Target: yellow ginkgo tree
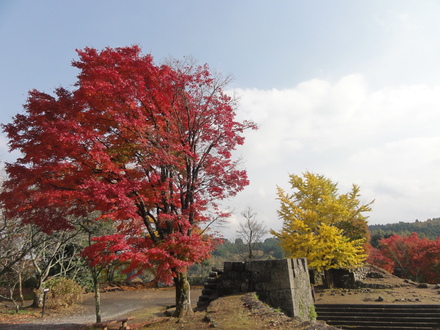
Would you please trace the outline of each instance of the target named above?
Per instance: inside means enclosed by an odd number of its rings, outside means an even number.
[[[327,270],[334,268],[354,268],[362,265],[366,258],[364,246],[368,238],[367,218],[363,213],[371,211],[371,205],[373,201],[367,204],[362,204],[359,199],[359,186],[353,184],[351,192],[344,194],[339,194],[337,184],[322,175],[306,172],[302,176],[290,175],[290,181],[292,192],[288,193],[278,187],[278,198],[281,204],[277,214],[283,221],[283,226],[280,232],[272,231],[270,232],[280,240],[280,244],[287,256],[294,258],[307,258],[310,267],[326,274],[327,285],[331,285],[331,280]]]

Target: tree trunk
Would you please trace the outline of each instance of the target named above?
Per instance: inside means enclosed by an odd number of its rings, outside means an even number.
[[[175,317],[182,318],[193,314],[193,311],[191,307],[190,292],[190,286],[187,273],[177,273],[177,277],[174,278],[175,285],[176,289],[176,310],[174,314]]]
[[[332,274],[330,270],[326,269],[325,271],[324,269],[324,286],[329,289],[330,289],[334,287],[334,284]]]
[[[38,287],[40,288],[34,289],[34,293],[33,302],[31,306],[31,307],[36,308],[42,308],[43,302],[43,293],[41,287]]]
[[[23,294],[22,279],[21,271],[19,271],[18,276],[18,286],[19,286],[18,290],[20,301],[21,306],[24,306],[24,298]]]
[[[96,268],[92,267],[91,270],[93,281],[93,285],[95,301],[95,307],[96,323],[100,323],[102,321],[101,312],[101,303],[99,285],[98,272],[94,269]]]
[[[249,242],[248,246],[249,254],[249,260],[250,262],[253,258],[253,255],[252,246],[250,242]]]
[[[33,291],[34,295],[33,298],[33,302],[31,306],[31,307],[36,308],[42,308],[43,302],[43,282],[41,274],[38,274],[37,276],[37,280],[38,282],[36,287]]]
[[[15,284],[9,288],[10,292],[10,298],[13,303],[15,307],[16,313],[20,312],[19,311],[19,304],[15,301],[14,297],[15,289],[16,285]]]

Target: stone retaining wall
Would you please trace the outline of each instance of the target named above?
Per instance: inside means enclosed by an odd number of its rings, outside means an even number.
[[[275,308],[279,308],[289,316],[296,316],[304,320],[312,320],[314,317],[314,306],[307,264],[307,259],[296,259],[268,260],[244,262],[225,262],[223,271],[217,282],[217,288],[219,296],[222,296],[245,292],[256,292],[260,300]]]

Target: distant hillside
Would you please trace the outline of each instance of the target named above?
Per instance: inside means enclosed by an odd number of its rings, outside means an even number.
[[[440,236],[440,218],[435,218],[424,221],[406,222],[402,222],[390,224],[380,225],[370,225],[369,228],[371,236],[371,244],[376,247],[380,239],[389,237],[395,234],[403,236],[407,236],[414,232],[418,234],[422,238],[427,238],[433,240]]]

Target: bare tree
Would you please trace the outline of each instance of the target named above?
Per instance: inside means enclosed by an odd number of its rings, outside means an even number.
[[[14,299],[14,294],[17,287],[21,302],[23,302],[22,285],[23,281],[35,275],[34,268],[30,256],[33,250],[36,250],[51,240],[50,236],[43,233],[40,229],[28,224],[23,224],[20,220],[7,218],[4,215],[0,208],[0,283],[9,289],[9,297],[3,297],[13,301],[18,312],[19,306]]]
[[[4,299],[9,300],[14,304],[16,312],[19,313],[20,306],[24,306],[24,298],[22,288],[22,284],[24,280],[28,279],[32,276],[33,272],[29,260],[23,259],[19,260],[5,272],[0,276],[0,282],[3,287],[9,291],[7,296],[0,294],[0,298]],[[16,298],[15,298],[18,293],[18,302]],[[18,289],[18,292],[15,291]]]
[[[0,276],[11,271],[13,266],[24,258],[36,246],[43,243],[46,238],[42,235],[41,230],[32,230],[31,226],[23,224],[19,220],[13,219],[7,219],[0,210],[1,225],[0,226]]]
[[[256,219],[257,213],[253,212],[252,208],[248,207],[241,215],[245,218],[245,222],[240,224],[240,228],[241,229],[237,230],[238,237],[242,239],[244,244],[246,247],[246,259],[250,260],[255,259],[254,251],[256,244],[260,242],[263,237],[268,233],[268,229],[262,222],[258,222]]]
[[[75,268],[77,264],[72,261],[77,259],[76,254],[68,256],[64,254],[64,250],[81,232],[80,228],[75,230],[54,232],[50,235],[50,239],[39,245],[31,250],[28,256],[32,262],[35,276],[37,282],[33,305],[35,307],[41,307],[43,294],[43,284],[49,276],[52,269],[59,266],[60,270],[57,272],[57,276],[60,276]]]

